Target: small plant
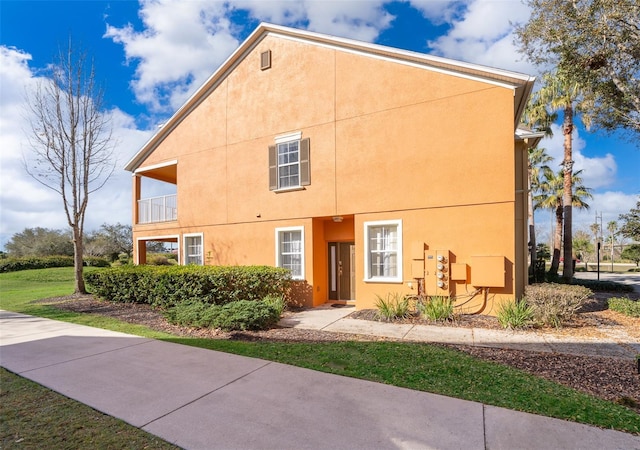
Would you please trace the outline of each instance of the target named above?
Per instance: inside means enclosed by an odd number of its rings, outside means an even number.
[[[389,321],[398,318],[404,318],[408,317],[410,312],[409,303],[409,298],[398,293],[388,293],[385,298],[384,298],[376,294],[376,301],[375,305],[378,310],[377,314],[381,319]]]
[[[454,315],[454,307],[453,300],[447,296],[434,296],[429,298],[424,302],[418,304],[418,311],[420,315],[432,321],[448,321],[453,319]]]
[[[524,299],[513,302],[503,302],[500,306],[497,313],[497,318],[500,324],[503,328],[518,329],[527,328],[533,324],[534,313],[532,308],[528,305]]]
[[[283,295],[270,294],[264,297],[262,301],[269,306],[275,310],[279,318],[283,313],[287,306],[286,300]]]
[[[631,317],[640,317],[640,301],[636,301],[626,298],[615,297],[609,299],[608,302],[609,309]]]
[[[535,321],[547,326],[561,327],[566,321],[570,320],[592,294],[591,290],[583,286],[548,283],[531,285],[526,287],[525,293],[527,304],[531,306]]]

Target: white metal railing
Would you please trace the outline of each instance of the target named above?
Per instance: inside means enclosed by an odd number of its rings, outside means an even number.
[[[173,221],[177,220],[177,194],[171,194],[173,195],[168,195],[143,199],[138,200],[138,223],[140,224]]]

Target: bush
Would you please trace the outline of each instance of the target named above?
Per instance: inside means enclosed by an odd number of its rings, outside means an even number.
[[[447,296],[434,296],[427,299],[427,301],[423,303],[418,303],[418,310],[421,315],[422,316],[432,321],[445,321],[452,320],[454,315],[453,313],[454,307],[453,300]]]
[[[166,316],[170,322],[179,325],[200,328],[219,328],[226,331],[243,330],[264,330],[273,326],[278,322],[280,315],[276,309],[266,303],[246,300],[236,301],[222,305],[214,305],[195,300],[190,300],[175,306],[167,311]]]
[[[533,324],[534,311],[532,307],[522,300],[517,300],[513,302],[502,302],[497,312],[497,318],[500,324],[503,328],[516,329],[526,328]]]
[[[566,321],[570,320],[573,316],[585,303],[592,293],[588,288],[582,286],[547,283],[527,286],[525,290],[526,303],[531,306],[535,322],[548,326],[561,327]]]
[[[627,298],[609,298],[608,303],[609,309],[618,312],[627,316],[640,318],[640,301],[634,300]]]
[[[262,301],[266,304],[274,309],[278,314],[278,318],[282,315],[287,306],[287,303],[284,295],[268,294]]]
[[[595,292],[633,292],[633,287],[629,285],[617,282],[611,281],[587,280],[579,279],[575,279],[571,281],[573,285],[577,285],[585,287]]]
[[[278,321],[280,316],[276,310],[270,306],[262,302],[242,300],[226,304],[220,307],[220,312],[213,324],[218,328],[228,331],[237,330],[262,330],[267,329],[275,325]]]
[[[49,256],[47,257],[34,257],[8,258],[0,260],[0,273],[19,271],[23,270],[40,269],[60,267],[74,267],[74,259],[70,256]],[[85,257],[83,261],[85,266],[104,267],[109,267],[110,263],[104,259],[95,257]]]
[[[104,258],[96,257],[84,257],[83,260],[85,266],[96,267],[111,267],[111,263],[105,259]]]
[[[177,263],[176,259],[170,258],[164,254],[154,254],[148,256],[147,260],[147,264],[161,266],[176,265]]]
[[[281,296],[287,294],[291,283],[290,272],[285,269],[263,266],[124,266],[85,274],[85,279],[92,292],[101,298],[121,302],[147,303],[157,307],[169,308],[189,300],[197,299],[205,303],[220,305],[240,300],[261,300],[271,294]]]
[[[409,314],[409,298],[398,293],[388,293],[384,299],[380,295],[376,295],[376,300],[375,304],[378,310],[377,314],[379,318],[389,321],[398,318],[406,318]]]

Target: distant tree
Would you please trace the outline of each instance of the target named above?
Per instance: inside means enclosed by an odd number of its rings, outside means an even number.
[[[515,29],[521,52],[527,55],[532,62],[544,67],[555,67],[581,86],[585,95],[591,106],[585,113],[597,127],[605,130],[626,129],[636,136],[640,130],[640,3],[636,0],[525,0],[532,12],[528,22]]]
[[[637,201],[636,207],[631,209],[629,213],[619,215],[619,220],[623,222],[620,228],[620,231],[622,235],[635,241],[640,243],[640,200]]]
[[[128,256],[131,256],[133,250],[132,231],[131,225],[123,224],[118,223],[114,225],[104,223],[100,229],[88,234],[85,240],[85,254],[93,256],[97,256],[109,258],[112,262],[118,259],[118,255],[124,253]]]
[[[581,231],[575,233],[573,240],[573,247],[576,253],[577,258],[582,261],[585,265],[585,269],[589,268],[588,267],[588,263],[591,259],[594,253],[594,246],[591,241],[591,236],[587,232]]]
[[[14,234],[4,246],[9,256],[16,257],[39,256],[51,256],[58,255],[73,256],[73,245],[71,231],[46,229],[46,228],[37,227],[35,228],[26,228],[21,232]]]
[[[30,130],[29,139],[31,154],[24,159],[26,172],[40,183],[56,192],[61,196],[65,214],[72,233],[74,252],[75,293],[86,293],[83,277],[83,244],[85,216],[90,195],[104,185],[114,170],[112,133],[108,117],[104,111],[103,92],[97,85],[94,65],[82,51],[76,51],[70,40],[66,50],[60,50],[48,76],[41,79],[33,93],[27,95],[27,104],[30,115]]]
[[[637,267],[640,265],[640,244],[631,244],[624,249],[622,253],[622,258],[630,260],[635,263]]]
[[[616,235],[618,234],[618,225],[616,221],[609,221],[607,225],[607,229],[609,232],[610,249],[611,265],[611,270],[613,271],[614,256],[615,242]]]
[[[539,259],[544,260],[548,260],[551,256],[549,245],[545,243],[538,243],[536,251]]]

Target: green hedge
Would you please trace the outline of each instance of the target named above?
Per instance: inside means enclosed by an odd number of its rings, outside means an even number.
[[[19,271],[23,270],[38,269],[61,267],[74,267],[74,262],[73,257],[69,256],[51,256],[47,257],[34,257],[12,258],[8,258],[0,260],[0,273]],[[85,257],[83,260],[85,266],[104,267],[110,267],[110,263],[104,259],[95,257]]]
[[[265,330],[274,326],[280,318],[280,313],[278,309],[262,301],[251,301],[243,300],[231,302],[224,305],[216,305],[208,304],[195,300],[184,302],[167,310],[165,316],[172,323],[179,325],[200,328],[218,328],[225,331],[244,330]]]
[[[609,298],[608,303],[609,309],[623,314],[630,317],[636,317],[640,318],[640,300],[632,300],[628,298]]]
[[[98,296],[112,301],[134,303],[144,303],[163,308],[168,308],[189,300],[196,299],[205,303],[220,305],[241,300],[260,300],[270,295],[281,295],[287,292],[291,283],[290,272],[286,269],[263,266],[190,266],[125,266],[85,274],[85,279],[92,292]]]
[[[595,292],[633,292],[633,287],[629,285],[613,281],[603,280],[593,280],[577,279],[573,279],[571,284],[583,286]]]

